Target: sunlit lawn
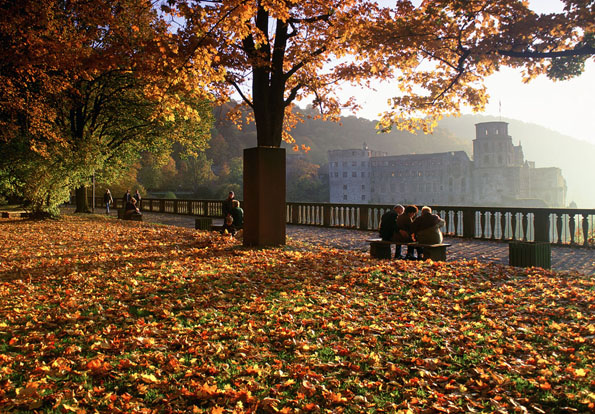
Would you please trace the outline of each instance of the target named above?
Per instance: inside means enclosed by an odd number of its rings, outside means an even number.
[[[558,274],[538,269],[525,270],[467,262],[439,263],[371,260],[365,253],[320,248],[291,241],[283,249],[244,249],[240,244],[212,233],[103,218],[69,216],[57,221],[0,220],[0,412],[178,412],[233,413],[252,412],[453,412],[589,412],[595,409],[595,282],[579,275]]]

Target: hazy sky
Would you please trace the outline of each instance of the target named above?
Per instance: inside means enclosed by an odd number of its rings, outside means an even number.
[[[501,116],[516,119],[527,122],[536,123],[576,138],[588,141],[595,145],[595,64],[592,58],[582,76],[566,81],[552,81],[543,76],[536,79],[527,84],[523,84],[519,72],[506,68],[485,80],[491,98],[483,114],[499,116],[499,102],[501,102]],[[355,115],[371,119],[378,119],[378,114],[387,109],[387,99],[393,96],[391,84],[380,84],[377,92],[366,90],[347,88],[348,93],[357,96],[363,109]],[[561,10],[560,0],[530,0],[531,7],[538,12],[553,12]],[[383,4],[390,3],[384,0]]]

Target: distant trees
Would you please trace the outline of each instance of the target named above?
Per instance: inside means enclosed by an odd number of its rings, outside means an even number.
[[[3,2],[0,20],[0,46],[5,53],[0,64],[0,93],[2,97],[0,112],[0,151],[6,158],[0,167],[1,187],[7,192],[19,194],[31,203],[34,210],[55,213],[57,205],[66,199],[72,188],[77,188],[77,211],[87,211],[85,186],[93,172],[102,180],[110,180],[126,171],[136,160],[141,151],[166,152],[174,141],[182,142],[192,153],[202,149],[210,131],[210,110],[204,103],[208,97],[202,88],[196,88],[197,70],[187,72],[180,78],[179,69],[184,62],[178,52],[183,45],[172,41],[168,26],[149,2],[144,0],[42,1],[25,0],[21,2]]]

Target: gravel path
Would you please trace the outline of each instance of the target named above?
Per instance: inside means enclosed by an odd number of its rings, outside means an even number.
[[[378,237],[376,232],[347,229],[327,228],[307,226],[288,225],[286,230],[288,238],[313,244],[351,250],[369,251],[369,247],[365,240],[371,237]],[[446,237],[445,242],[453,245],[447,249],[447,255],[450,260],[474,259],[480,262],[504,264],[508,264],[508,244],[504,242],[497,242]],[[589,275],[595,275],[595,249],[591,249],[576,247],[572,248],[563,246],[552,246],[552,269],[559,271],[575,271]],[[190,216],[144,212],[144,221],[184,227],[194,228],[194,216]],[[222,220],[215,219],[213,224],[222,224]]]

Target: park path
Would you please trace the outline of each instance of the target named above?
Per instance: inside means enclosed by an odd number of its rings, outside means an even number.
[[[365,240],[371,237],[378,237],[377,232],[335,228],[326,228],[311,226],[287,225],[287,236],[292,239],[317,245],[332,247],[349,250],[369,251],[369,247]],[[486,263],[508,264],[508,244],[504,242],[474,240],[446,237],[444,242],[452,244],[447,253],[449,260],[475,260]],[[572,248],[563,246],[552,246],[552,269],[558,271],[574,271],[590,275],[595,275],[595,249],[591,249],[576,247]],[[195,216],[143,212],[144,220],[150,222],[183,227],[194,228]],[[214,224],[222,224],[222,220],[215,219]]]

